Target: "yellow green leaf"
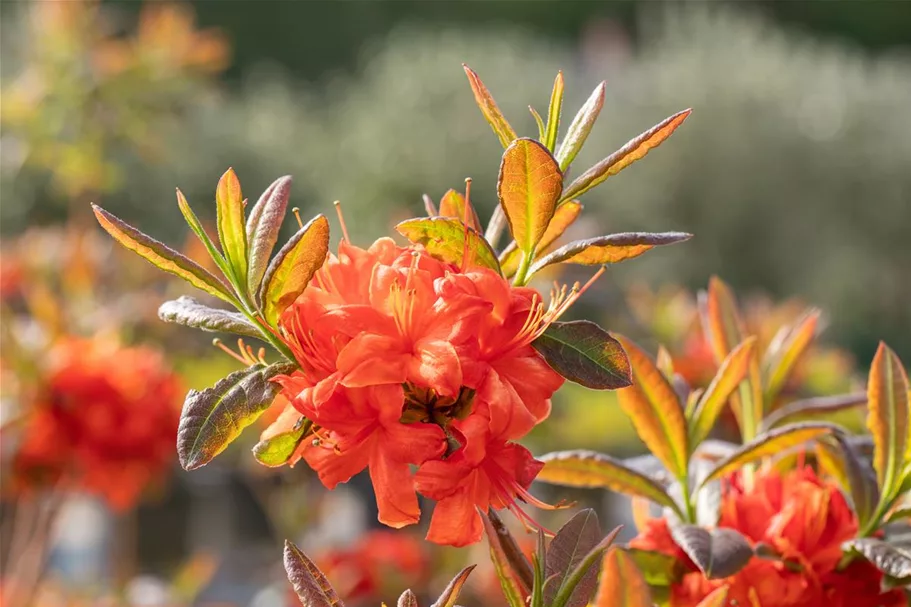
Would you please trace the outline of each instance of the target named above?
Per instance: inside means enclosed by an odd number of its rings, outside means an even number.
[[[718,588],[717,588],[699,602],[696,607],[725,607],[729,588],[728,586],[723,586]]]
[[[240,183],[233,169],[229,169],[223,175],[219,181],[216,192],[217,224],[220,243],[225,256],[233,271],[236,282],[241,288],[246,285],[247,265],[248,266],[246,232],[244,218],[244,200],[242,195]]]
[[[431,605],[431,607],[454,607],[462,588],[476,565],[470,565],[464,569],[452,579],[436,602]]]
[[[449,189],[443,196],[440,202],[438,215],[442,217],[455,218],[465,222],[466,218],[466,202],[464,196],[453,189]],[[474,209],[469,203],[469,208],[467,213],[468,225],[476,231],[480,233],[480,223],[477,215]]]
[[[577,198],[648,154],[650,150],[658,146],[678,128],[690,114],[692,110],[688,109],[673,115],[631,140],[618,150],[591,168],[576,179],[562,192],[561,200],[567,200]]]
[[[570,200],[558,206],[536,249],[536,258],[547,252],[548,248],[574,223],[579,216],[583,208],[577,200]],[[503,252],[500,263],[504,276],[511,277],[517,271],[521,258],[521,252],[513,241]]]
[[[136,253],[160,269],[184,279],[192,285],[222,300],[233,303],[234,299],[224,283],[198,264],[162,243],[141,232],[93,203],[92,207],[95,215],[101,226],[117,241],[126,248]]]
[[[565,136],[556,155],[561,170],[565,172],[582,148],[595,123],[604,103],[606,87],[606,82],[601,82],[578,112],[568,128]]]
[[[559,128],[564,92],[564,80],[562,71],[559,71],[555,80],[549,106],[547,124],[545,130],[545,136],[542,142],[549,151],[555,151]]]
[[[817,327],[821,312],[815,309],[811,309],[799,320],[792,326],[784,327],[769,346],[766,356],[767,379],[765,389],[765,402],[772,402],[786,383],[796,364],[812,342],[816,334]]]
[[[558,263],[570,263],[584,265],[596,265],[613,264],[637,257],[657,246],[668,245],[688,240],[693,235],[680,232],[668,232],[664,233],[620,233],[572,242],[559,248],[539,259],[532,265],[531,272],[533,274],[547,266]]]
[[[650,590],[642,574],[631,557],[623,549],[613,548],[604,556],[599,586],[591,607],[652,607],[653,603]]]
[[[528,108],[537,125],[539,137],[539,141],[545,141],[545,132],[546,128],[544,123],[539,113],[529,104]]]
[[[316,271],[322,266],[328,253],[329,237],[329,225],[325,216],[319,215],[304,226],[283,246],[270,263],[263,278],[261,296],[263,316],[274,327],[281,314],[306,288]]]
[[[620,406],[632,422],[641,440],[677,479],[686,478],[689,450],[689,442],[683,409],[673,388],[645,352],[626,337],[617,336],[627,354],[633,374],[633,385],[618,392]]]
[[[488,90],[476,73],[463,63],[464,70],[467,76],[477,104],[485,118],[491,126],[505,149],[518,137],[502,113]]]
[[[497,531],[487,516],[481,516],[488,540],[490,559],[506,599],[510,607],[524,607],[529,590],[524,584],[521,578],[512,568],[498,536]]]
[[[693,415],[690,430],[691,448],[695,449],[709,434],[728,399],[741,382],[748,371],[751,362],[756,341],[756,337],[750,337],[740,344],[727,356],[697,405]]]
[[[900,481],[909,443],[909,409],[908,378],[899,358],[885,343],[881,342],[872,363],[868,380],[868,408],[867,425],[874,440],[873,464],[879,485],[885,498],[891,497]]]
[[[502,156],[497,185],[498,196],[514,238],[519,248],[531,256],[554,215],[562,186],[562,175],[556,162],[548,150],[539,142],[526,138],[520,138],[510,144]]]
[[[485,267],[499,272],[500,270],[496,255],[484,238],[473,229],[466,226],[459,219],[441,217],[427,219],[421,218],[405,220],[396,226],[397,231],[413,243],[423,245],[429,254],[441,260],[460,267]],[[467,262],[463,261],[466,251],[468,255]]]

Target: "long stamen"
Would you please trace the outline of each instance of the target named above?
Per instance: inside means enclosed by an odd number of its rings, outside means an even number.
[[[292,213],[293,213],[298,223],[300,228],[302,229],[304,225],[301,217],[299,208],[297,207],[293,207],[292,209]]]
[[[343,236],[343,238],[346,242],[350,242],[350,240],[342,213],[340,201],[333,201],[341,228]]]
[[[230,356],[235,359],[239,361],[241,364],[248,365],[248,361],[244,358],[223,344],[221,340],[217,338],[212,340],[212,344],[217,347]]]

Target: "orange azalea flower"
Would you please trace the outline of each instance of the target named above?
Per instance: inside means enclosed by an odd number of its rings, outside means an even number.
[[[836,486],[819,478],[811,468],[803,467],[783,474],[773,469],[764,470],[755,477],[753,486],[747,490],[740,475],[732,477],[722,503],[718,526],[736,529],[754,544],[764,543],[776,551],[782,560],[765,560],[755,557],[737,574],[721,580],[706,580],[674,542],[665,519],[652,519],[630,545],[636,548],[668,554],[683,562],[689,571],[680,582],[672,587],[671,607],[692,607],[719,586],[729,585],[728,601],[733,604],[755,607],[903,607],[907,605],[905,595],[899,590],[880,594],[881,573],[868,563],[856,562],[841,572],[837,569],[842,553],[841,544],[857,535],[858,527],[857,518]]]
[[[21,442],[16,448],[13,463],[15,483],[22,490],[54,483],[99,494],[115,509],[125,509],[134,504],[141,491],[165,472],[173,459],[173,446],[176,437],[182,388],[178,379],[164,364],[159,353],[143,348],[120,348],[103,341],[71,338],[60,343],[50,353],[49,369],[36,396],[35,409],[28,414]]]
[[[513,443],[550,414],[550,397],[563,381],[529,344],[573,300],[573,294],[546,308],[536,290],[513,287],[494,271],[483,268],[462,269],[431,257],[421,246],[401,247],[384,237],[365,250],[342,241],[338,255],[330,257],[298,300],[286,310],[280,321],[281,336],[293,352],[302,369],[277,379],[294,408],[313,422],[316,439],[299,452],[329,489],[368,468],[377,498],[380,522],[396,528],[415,523],[421,518],[411,466],[418,466],[417,490],[439,501],[428,539],[441,543],[463,545],[480,540],[481,526],[477,508],[508,508],[527,518],[515,504],[516,499],[544,506],[526,492],[541,466],[525,449]]]

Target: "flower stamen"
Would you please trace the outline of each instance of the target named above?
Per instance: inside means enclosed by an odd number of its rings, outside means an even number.
[[[342,213],[341,205],[340,201],[337,200],[333,202],[339,221],[344,241],[346,242],[350,242],[350,240]]]

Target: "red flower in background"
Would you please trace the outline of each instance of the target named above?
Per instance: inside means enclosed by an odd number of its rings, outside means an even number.
[[[176,375],[164,365],[163,359],[157,352],[144,348],[121,348],[105,341],[72,338],[60,342],[50,351],[47,371],[38,390],[33,408],[28,414],[13,460],[14,483],[21,490],[53,484],[99,494],[115,509],[125,509],[134,504],[142,490],[165,473],[172,461],[183,388]]]
[[[674,542],[665,519],[651,520],[632,543],[633,547],[672,555],[685,564],[690,572],[672,587],[671,607],[692,607],[717,587],[728,585],[728,602],[754,607],[842,607],[905,607],[907,602],[901,590],[880,594],[881,573],[866,562],[856,562],[843,571],[838,571],[842,543],[856,536],[858,529],[857,518],[836,486],[819,478],[811,468],[804,467],[784,474],[772,469],[761,472],[755,477],[753,487],[747,488],[739,474],[733,476],[722,503],[718,526],[736,529],[755,544],[762,542],[774,549],[783,561],[764,560],[754,557],[745,568],[733,576],[720,580],[706,580]]]
[[[422,247],[399,247],[390,239],[379,239],[366,251],[342,241],[338,255],[330,257],[295,303],[286,310],[280,321],[282,335],[302,368],[288,376],[276,378],[294,408],[313,422],[315,439],[299,452],[329,489],[367,468],[370,473],[379,506],[379,521],[396,528],[417,522],[421,516],[415,490],[438,501],[428,540],[463,546],[481,539],[481,523],[477,509],[508,508],[527,519],[515,503],[520,500],[544,506],[526,492],[541,466],[527,450],[514,443],[549,415],[551,394],[564,382],[529,344],[575,299],[575,291],[547,307],[534,289],[514,287],[489,268],[461,268],[433,258]],[[294,423],[293,416],[283,416],[277,424]]]

